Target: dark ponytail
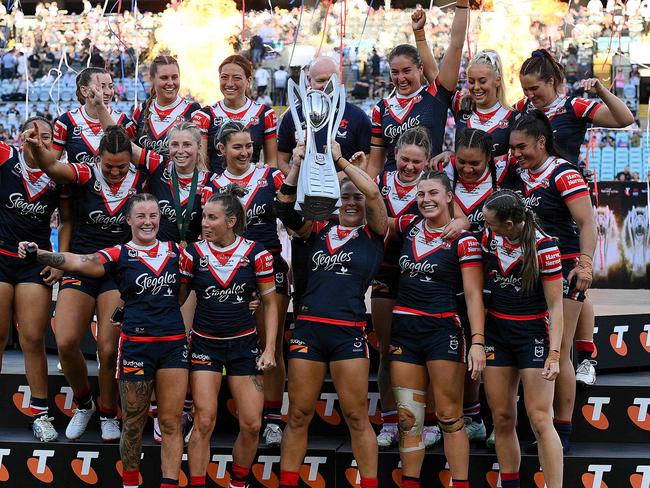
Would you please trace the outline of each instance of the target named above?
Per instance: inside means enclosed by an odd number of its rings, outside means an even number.
[[[492,136],[488,133],[479,129],[471,128],[467,128],[456,132],[455,151],[462,147],[470,149],[478,148],[486,158],[491,178],[492,186],[493,191],[497,189],[497,175],[493,152],[493,141]],[[452,165],[454,177],[453,186],[453,191],[455,192],[458,179],[456,166]]]
[[[98,152],[100,156],[105,152],[112,154],[116,154],[127,151],[132,159],[132,144],[130,139],[124,128],[119,125],[114,125],[106,128],[100,142]]]
[[[435,170],[426,172],[421,176],[420,181],[418,185],[423,181],[428,180],[434,180],[438,181],[442,184],[445,189],[446,193],[453,193],[452,185],[450,180],[446,173],[442,171]],[[448,206],[449,215],[453,219],[454,217],[454,202],[453,197]]]
[[[533,75],[545,82],[554,81],[555,92],[559,93],[560,88],[565,79],[563,67],[557,62],[549,51],[545,49],[534,50],[529,58],[525,60],[520,69],[520,76]]]
[[[501,222],[511,221],[516,225],[523,225],[522,233],[520,239],[522,250],[522,288],[526,294],[533,292],[537,285],[540,271],[537,253],[537,232],[544,233],[537,223],[535,213],[526,206],[520,195],[511,190],[500,190],[491,194],[484,203],[484,208],[493,212],[496,218]]]
[[[247,224],[246,219],[246,212],[240,200],[248,192],[237,184],[231,183],[209,198],[206,203],[221,203],[227,218],[236,217],[236,224],[233,230],[235,234],[240,236],[244,233]]]
[[[555,141],[553,129],[549,120],[542,111],[536,109],[530,111],[525,114],[521,114],[517,117],[513,126],[510,132],[521,131],[537,140],[543,136],[545,139],[545,150],[549,155],[565,159],[567,159],[562,150],[559,149]]]

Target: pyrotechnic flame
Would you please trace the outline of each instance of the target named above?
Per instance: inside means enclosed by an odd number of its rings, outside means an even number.
[[[535,50],[541,46],[531,31],[531,26],[535,21],[539,21],[548,26],[560,26],[568,6],[556,0],[494,0],[491,11],[481,11],[479,20],[474,26],[474,31],[477,35],[477,46],[478,50],[490,48],[496,50],[502,59],[507,90],[507,97],[510,102],[515,102],[523,96],[519,79],[519,71],[522,64],[531,54]],[[557,36],[552,36],[552,41],[555,42]]]
[[[168,51],[178,59],[181,73],[181,90],[184,95],[190,93],[195,99],[203,104],[212,104],[221,98],[219,86],[218,66],[224,58],[234,52],[228,38],[241,35],[241,14],[237,10],[235,2],[230,0],[186,0],[178,5],[177,10],[169,9],[162,14],[162,26],[155,31],[157,45],[156,54],[162,51]]]

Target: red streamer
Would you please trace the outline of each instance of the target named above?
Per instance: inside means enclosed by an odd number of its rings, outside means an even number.
[[[468,5],[467,11],[468,13],[468,17],[466,31],[466,40],[467,44],[468,60],[471,62],[472,57],[471,52],[470,37],[471,15],[471,5]]]
[[[323,32],[321,38],[320,44],[317,52],[316,57],[320,56],[320,54],[324,40],[327,30],[327,22],[330,10],[333,0],[328,0],[328,2],[325,14],[323,28]]]

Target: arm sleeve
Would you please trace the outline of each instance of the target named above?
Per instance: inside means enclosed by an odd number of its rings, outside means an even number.
[[[481,248],[476,238],[470,234],[464,234],[458,241],[458,257],[461,268],[481,265],[482,261],[482,255]]]

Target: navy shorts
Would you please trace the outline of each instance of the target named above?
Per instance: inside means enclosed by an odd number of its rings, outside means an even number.
[[[570,283],[567,279],[569,274],[578,264],[578,257],[570,258],[562,259],[563,292],[563,297],[575,301],[584,302],[586,296],[585,292],[578,291],[575,287],[575,277]]]
[[[190,372],[199,371],[209,371],[216,372],[221,374],[225,368],[227,374],[231,376],[253,376],[263,374],[257,367],[257,361],[262,352],[258,342],[258,337],[256,332],[241,337],[230,339],[210,339],[200,336],[196,332],[190,331]]]
[[[276,292],[278,294],[286,296],[290,296],[290,282],[288,272],[289,268],[287,263],[280,254],[273,254],[273,269],[275,282]]]
[[[369,359],[369,351],[364,327],[344,326],[302,320],[298,320],[289,343],[288,359],[305,359],[325,363],[343,360],[356,359]]]
[[[525,320],[509,318],[494,315],[491,311],[487,313],[485,327],[486,366],[515,367],[519,369],[534,368],[543,368],[546,359],[549,351],[548,320],[545,316]]]
[[[397,299],[398,286],[399,282],[399,275],[400,273],[399,268],[395,268],[386,266],[381,266],[377,274],[372,282],[371,298],[379,298],[395,300]]]
[[[0,253],[0,282],[8,283],[15,286],[21,283],[34,283],[44,285],[43,277],[39,274],[46,266],[40,263],[29,263],[22,259],[4,254]]]
[[[154,340],[159,338],[152,338],[152,341],[132,340],[122,335],[119,341],[116,377],[118,380],[135,381],[147,381],[155,379],[156,372],[161,369],[188,369],[189,365],[188,357],[189,351],[187,338],[182,334],[178,334],[183,337],[171,340]]]
[[[107,275],[100,278],[92,278],[76,273],[66,273],[60,280],[59,292],[65,289],[72,289],[80,291],[96,299],[100,295],[105,292],[118,289],[117,284],[111,276]]]
[[[446,360],[464,363],[466,358],[466,344],[464,332],[458,316],[454,314],[442,317],[421,316],[398,314],[393,314],[392,327],[389,354],[389,360],[424,365],[429,361],[436,360]]]

